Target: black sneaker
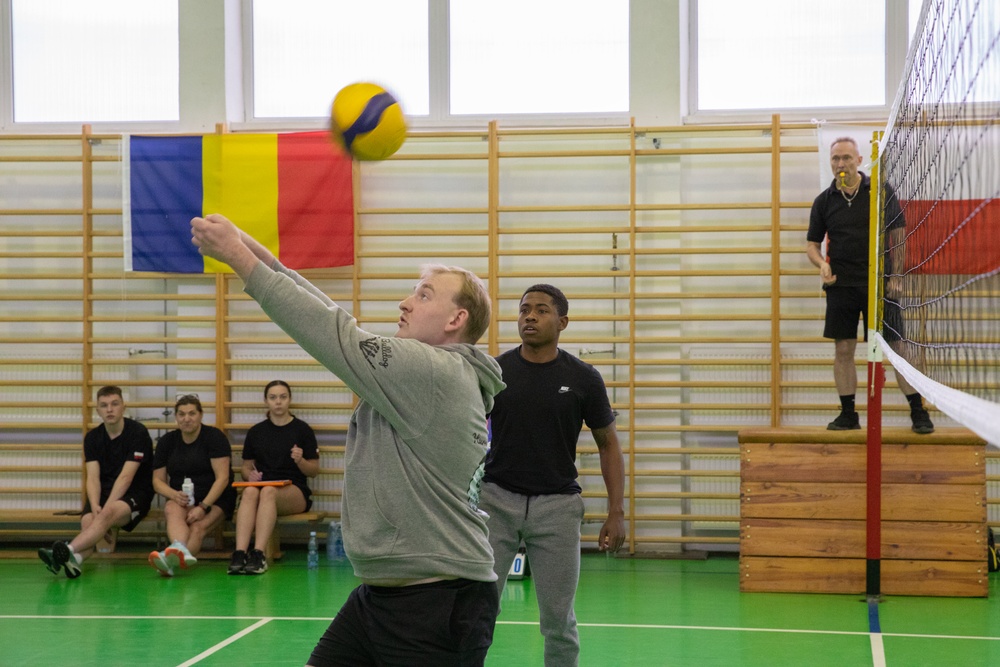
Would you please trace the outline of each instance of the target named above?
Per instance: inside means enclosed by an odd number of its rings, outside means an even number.
[[[861,429],[858,412],[854,411],[849,413],[842,411],[837,418],[828,424],[827,430],[841,431],[846,430],[857,430]]]
[[[934,426],[929,417],[928,411],[922,408],[911,409],[912,430],[918,434],[929,434],[934,432]]]
[[[52,563],[58,568],[63,568],[68,579],[75,579],[81,575],[81,569],[69,547],[67,542],[58,541],[53,543],[52,548]]]
[[[253,549],[248,552],[246,565],[244,569],[244,573],[249,574],[262,574],[266,572],[268,568],[267,560],[263,551],[257,549]]]
[[[48,570],[57,576],[60,572],[61,567],[54,563],[53,553],[52,549],[39,548],[37,552],[39,557],[43,562]]]
[[[228,574],[233,575],[244,574],[248,561],[248,556],[246,551],[241,550],[237,550],[233,552],[228,569]]]

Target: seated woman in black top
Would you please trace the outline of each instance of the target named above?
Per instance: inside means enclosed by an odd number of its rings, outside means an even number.
[[[241,474],[244,480],[252,482],[290,480],[292,484],[285,486],[248,487],[243,492],[236,523],[236,546],[228,570],[229,574],[262,574],[268,569],[264,550],[272,534],[278,516],[308,511],[312,503],[306,477],[316,477],[320,468],[316,437],[310,426],[290,413],[291,389],[285,381],[276,380],[267,384],[264,390],[267,418],[249,429],[244,444]],[[250,550],[251,535],[254,535],[254,548]]]
[[[153,472],[153,489],[167,500],[164,506],[168,538],[173,543],[162,552],[154,551],[149,555],[149,563],[165,576],[173,576],[177,568],[186,569],[197,563],[195,556],[200,552],[204,536],[225,518],[231,518],[235,508],[236,494],[232,486],[231,447],[225,435],[217,428],[202,424],[203,410],[199,398],[194,395],[184,395],[175,403],[175,419],[179,429],[167,433],[159,439],[154,455]],[[185,478],[190,478],[194,485],[194,504],[182,489]]]

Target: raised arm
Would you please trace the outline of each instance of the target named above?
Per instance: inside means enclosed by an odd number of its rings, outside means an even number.
[[[193,243],[198,247],[201,254],[225,263],[231,267],[245,282],[248,278],[260,261],[269,267],[274,264],[275,258],[269,251],[235,226],[231,221],[219,214],[212,214],[203,218],[195,217],[191,222]]]

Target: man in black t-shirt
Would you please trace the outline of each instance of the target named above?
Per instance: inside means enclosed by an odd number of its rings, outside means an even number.
[[[584,510],[575,462],[577,444],[584,421],[590,429],[598,446],[601,468],[608,495],[608,516],[599,533],[598,549],[614,552],[621,548],[625,538],[623,502],[624,462],[604,381],[596,369],[558,347],[559,334],[568,324],[568,302],[562,292],[554,286],[542,284],[529,287],[521,297],[518,324],[521,346],[498,356],[506,388],[497,395],[491,415],[492,441],[487,457],[479,507],[489,515],[487,526],[501,593],[519,545],[524,542],[538,601],[546,667],[578,664],[579,642],[573,605],[579,577],[581,528]]]
[[[56,574],[62,569],[70,579],[80,576],[82,562],[94,552],[95,545],[114,527],[131,531],[148,513],[153,496],[152,477],[153,448],[150,436],[145,426],[124,416],[125,406],[121,388],[114,386],[104,386],[97,392],[97,411],[103,423],[87,433],[84,442],[87,501],[81,519],[81,532],[70,542],[56,541],[50,549],[39,549],[38,554],[49,570]]]
[[[850,137],[840,137],[832,143],[830,151],[831,168],[835,177],[832,184],[813,201],[807,238],[807,255],[811,263],[818,268],[826,297],[826,318],[824,337],[835,340],[834,376],[841,404],[841,414],[826,427],[830,430],[853,430],[861,428],[855,402],[858,380],[855,358],[859,317],[863,317],[865,341],[868,329],[868,302],[870,179],[859,170],[862,160],[856,141]],[[890,252],[886,258],[885,275],[891,275],[893,259],[900,264],[895,268],[901,271],[905,232],[905,221],[896,198],[890,190],[887,194],[886,227],[887,241]],[[934,432],[934,428],[919,393],[897,372],[897,382],[910,406],[913,432],[923,434]],[[892,346],[903,337],[903,318],[897,302],[898,294],[890,294],[884,305],[884,338]],[[887,281],[887,292],[899,292],[892,281]],[[827,242],[826,258],[821,246],[825,238]]]

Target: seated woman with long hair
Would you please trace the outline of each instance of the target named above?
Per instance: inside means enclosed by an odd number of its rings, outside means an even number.
[[[317,440],[311,426],[290,413],[291,390],[288,384],[280,379],[267,384],[263,392],[268,418],[248,429],[244,444],[241,474],[244,480],[254,482],[289,480],[291,484],[284,486],[251,486],[244,489],[236,521],[236,549],[232,555],[228,574],[263,574],[268,566],[264,551],[274,529],[278,516],[308,511],[312,504],[307,478],[316,476],[320,470]],[[254,540],[254,548],[250,549],[252,535]]]

